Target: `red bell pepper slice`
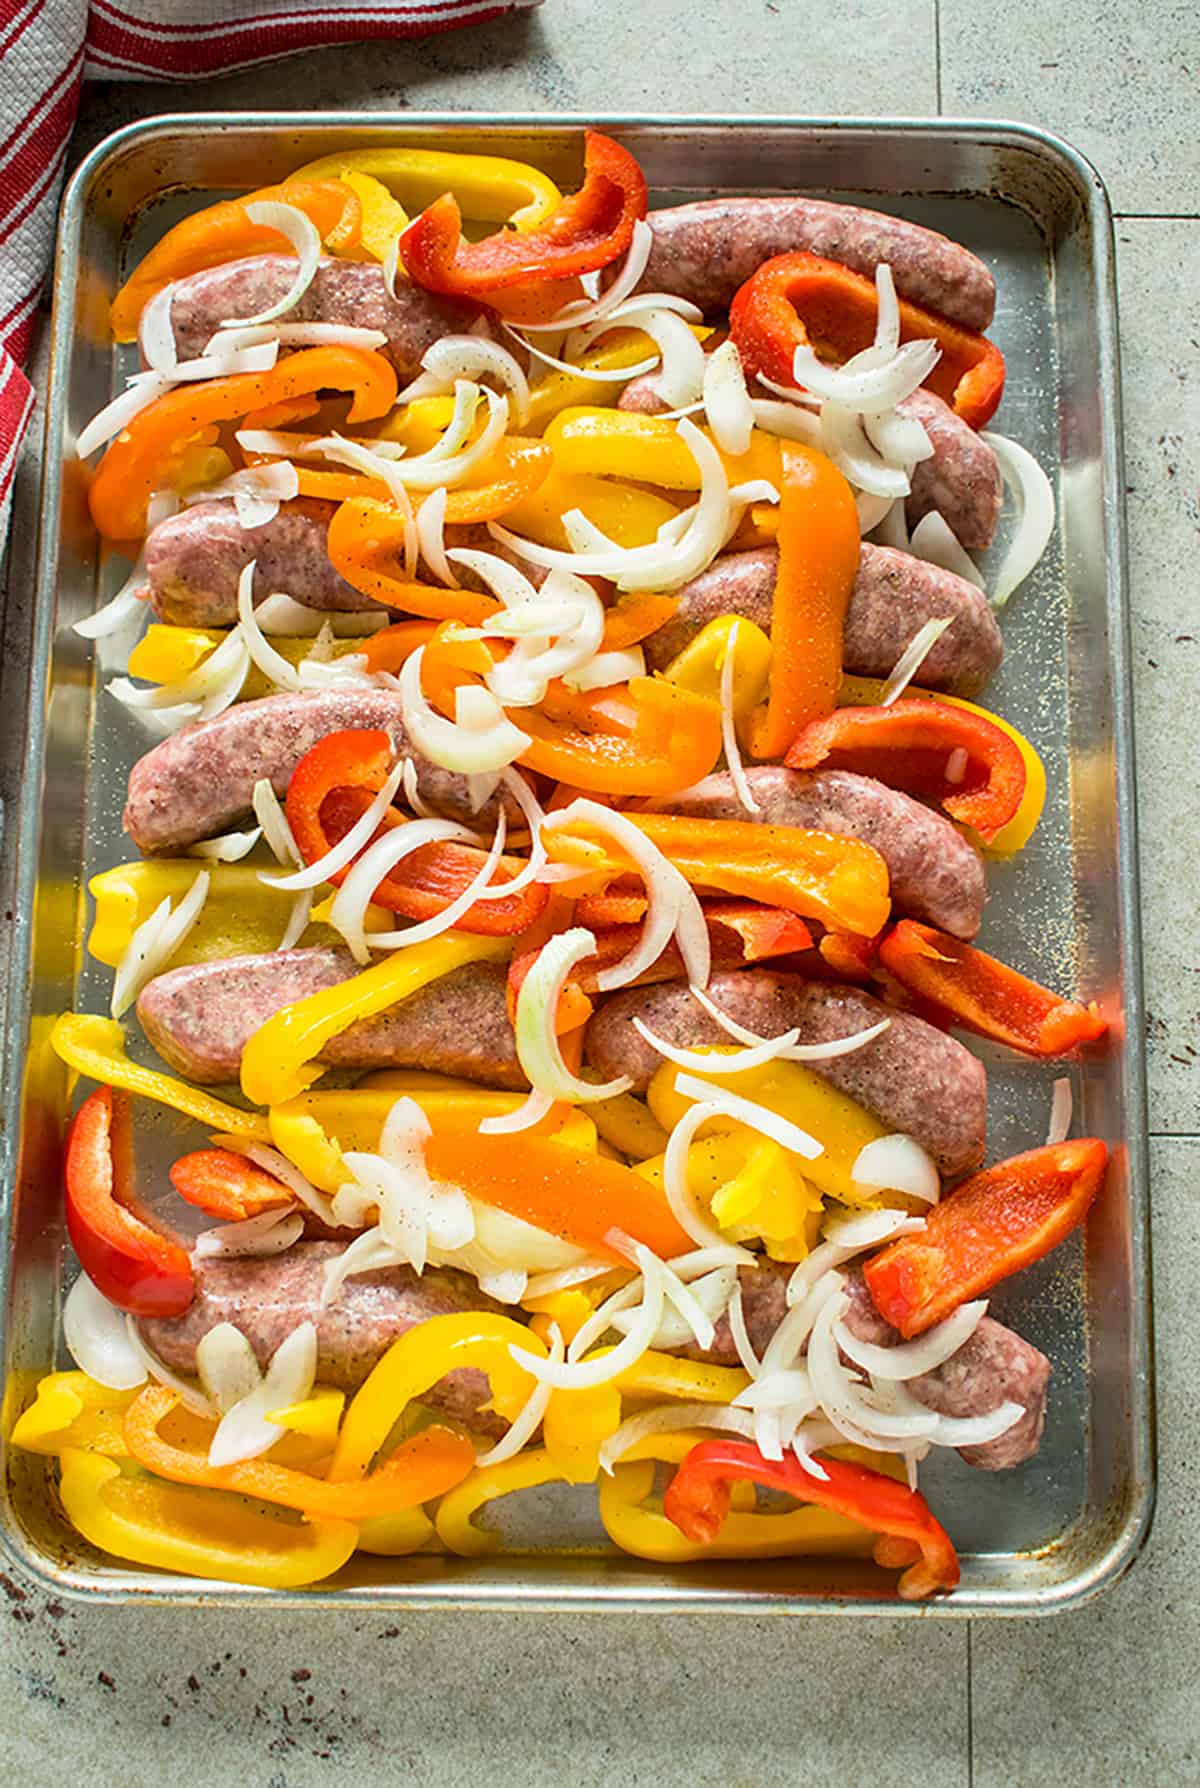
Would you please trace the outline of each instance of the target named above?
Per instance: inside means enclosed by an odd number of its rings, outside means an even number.
[[[306,863],[316,862],[352,827],[387,779],[393,752],[391,736],[380,730],[348,729],[324,737],[299,761],[289,784],[285,805],[293,834]],[[488,853],[476,847],[449,842],[423,846],[395,867],[371,896],[376,904],[413,919],[432,918],[446,909],[480,872]],[[487,935],[506,935],[524,930],[547,903],[549,889],[536,883],[509,897],[477,902],[458,920],[456,929]],[[496,880],[513,879],[523,865],[515,859],[501,858]],[[405,824],[405,816],[389,808],[380,831]],[[339,886],[353,865],[331,874],[329,880]]]
[[[1045,1145],[973,1174],[926,1214],[925,1231],[891,1243],[867,1262],[863,1273],[879,1313],[906,1337],[916,1336],[950,1315],[955,1309],[1053,1250],[1082,1220],[1098,1192],[1104,1176],[1109,1151],[1101,1140],[1090,1138]]]
[[[1043,1058],[1060,1056],[1103,1035],[1107,1025],[1095,1007],[1062,998],[989,955],[934,928],[905,919],[893,927],[880,942],[879,959],[889,973],[920,1000],[937,1008],[944,1024],[959,1026],[1028,1055]]]
[[[852,770],[941,805],[950,816],[972,827],[989,842],[1019,809],[1027,780],[1023,756],[1010,736],[980,714],[949,703],[921,698],[901,699],[887,707],[844,707],[802,728],[783,760],[790,768],[809,769],[817,765]],[[948,773],[956,756],[963,775],[953,780]]]
[[[131,1163],[132,1152],[128,1099],[119,1091],[104,1085],[89,1095],[76,1114],[67,1137],[64,1168],[67,1230],[84,1271],[106,1298],[120,1309],[140,1317],[172,1317],[182,1314],[193,1300],[194,1284],[191,1262],[185,1249],[161,1229],[133,1193]]]
[[[186,1202],[225,1222],[243,1221],[270,1209],[281,1208],[294,1202],[294,1194],[277,1179],[241,1155],[226,1149],[212,1149],[192,1152],[176,1160],[168,1172],[173,1187]]]
[[[400,252],[407,271],[416,284],[438,293],[490,302],[501,293],[546,282],[566,280],[605,267],[626,252],[635,223],[647,214],[647,182],[635,158],[612,138],[590,130],[585,137],[585,181],[578,193],[564,199],[538,229],[524,234],[504,229],[473,244],[462,240],[460,207],[451,193],[429,206],[400,237]]]
[[[795,348],[809,344],[822,357],[844,362],[873,343],[879,302],[873,281],[837,262],[799,251],[766,260],[737,292],[730,307],[730,330],[748,374],[763,375],[781,384],[792,385]],[[972,427],[983,428],[995,412],[1004,389],[1005,361],[995,344],[933,312],[900,299],[899,303],[901,340],[935,339],[942,355],[925,383]]]
[[[820,1462],[825,1478],[817,1478],[789,1453],[782,1461],[768,1461],[756,1446],[746,1441],[719,1439],[700,1443],[689,1452],[663,1495],[663,1512],[688,1539],[701,1545],[714,1542],[730,1508],[732,1482],[748,1480],[841,1515],[880,1535],[874,1558],[884,1568],[906,1567],[897,1587],[904,1600],[919,1600],[957,1585],[961,1572],[952,1540],[931,1512],[923,1496],[879,1472],[822,1455]]]

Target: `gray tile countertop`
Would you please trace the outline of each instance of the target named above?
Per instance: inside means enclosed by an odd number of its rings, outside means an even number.
[[[0,1754],[31,1788],[204,1779],[300,1788],[366,1771],[377,1780],[437,1785],[501,1782],[748,1788],[795,1781],[1007,1785],[1106,1779],[1139,1788],[1200,1780],[1200,1634],[1192,1571],[1200,1567],[1190,1425],[1200,1414],[1200,1370],[1188,1344],[1200,1250],[1193,1214],[1200,1152],[1200,876],[1196,873],[1195,716],[1200,704],[1200,639],[1193,570],[1200,541],[1200,186],[1195,147],[1194,13],[1180,4],[1019,0],[997,10],[974,0],[849,0],[823,13],[789,0],[649,0],[641,7],[549,0],[539,13],[419,44],[361,44],[190,87],[93,87],[84,95],[78,151],[134,117],[171,109],[353,107],[693,110],[1016,117],[1061,132],[1096,160],[1116,203],[1124,365],[1151,1086],[1162,1484],[1155,1534],[1134,1573],[1098,1604],[1045,1622],[844,1621],[491,1615],[378,1617],[77,1608],[0,1573]]]

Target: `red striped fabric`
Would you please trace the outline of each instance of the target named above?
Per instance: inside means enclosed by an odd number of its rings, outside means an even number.
[[[69,0],[0,0],[0,549],[6,533],[14,465],[32,409],[34,395],[22,368],[32,340],[39,301],[51,255],[63,166],[83,78],[195,81],[329,44],[375,38],[414,37],[476,24],[537,4],[539,0],[263,0]]]

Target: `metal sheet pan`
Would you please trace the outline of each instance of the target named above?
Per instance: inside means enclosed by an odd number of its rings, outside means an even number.
[[[605,121],[643,161],[657,203],[721,192],[810,190],[898,211],[965,241],[996,269],[1000,298],[994,331],[1011,369],[1000,424],[1058,472],[1060,521],[1051,551],[1006,615],[1007,660],[988,697],[1031,735],[1047,761],[1051,794],[1037,840],[1014,864],[994,869],[984,940],[1029,970],[1099,1002],[1113,1021],[1113,1046],[1073,1072],[1079,1126],[1115,1144],[1115,1169],[1082,1245],[1063,1251],[998,1297],[997,1310],[1051,1355],[1056,1370],[1042,1455],[1017,1475],[972,1473],[951,1455],[930,1464],[922,1483],[963,1551],[963,1587],[940,1608],[954,1614],[1028,1614],[1072,1606],[1118,1578],[1149,1528],[1154,1483],[1142,1018],[1115,306],[1109,208],[1098,176],[1069,146],[1025,127],[946,121],[701,120],[615,116]],[[67,1079],[45,1046],[53,1015],[75,1003],[103,1011],[108,981],[87,968],[86,876],[124,857],[118,818],[128,764],[145,742],[101,687],[107,667],[69,627],[110,593],[121,568],[100,566],[70,445],[79,426],[116,388],[121,368],[106,338],[106,306],[126,267],[169,222],[228,191],[269,183],[320,152],[387,141],[495,151],[534,160],[568,183],[579,173],[581,118],[376,115],[162,117],[117,133],[79,168],[64,203],[59,255],[21,811],[15,818],[17,932],[5,1013],[4,1433],[54,1358],[64,1270],[69,1274],[56,1176]],[[305,1600],[354,1605],[929,1613],[897,1603],[886,1578],[865,1562],[810,1559],[666,1571],[610,1552],[584,1493],[530,1496],[508,1523],[510,1550],[481,1560],[359,1560]],[[287,1599],[124,1568],[91,1552],[66,1525],[44,1460],[8,1449],[0,1535],[21,1565],[64,1592],[187,1603]],[[1044,1134],[1051,1074],[997,1052],[990,1058],[992,1154],[1027,1146]],[[170,1116],[150,1115],[140,1140],[149,1160],[183,1138]]]

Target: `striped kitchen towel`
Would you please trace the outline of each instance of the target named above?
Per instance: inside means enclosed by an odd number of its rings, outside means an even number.
[[[35,314],[50,261],[66,152],[83,78],[198,80],[323,45],[362,39],[415,36],[472,25],[537,4],[535,0],[303,0],[91,0],[0,0],[0,549],[6,532],[14,465],[33,405],[33,391],[22,369],[33,332]]]

